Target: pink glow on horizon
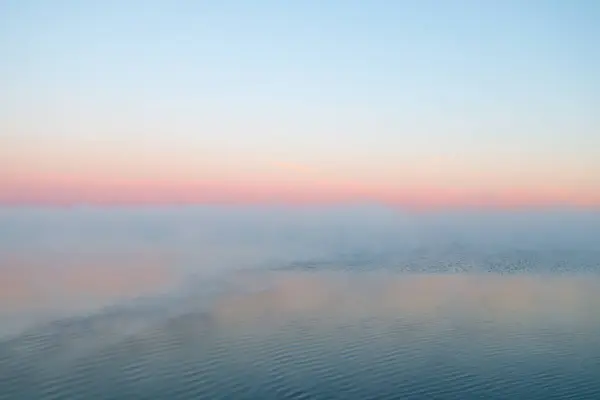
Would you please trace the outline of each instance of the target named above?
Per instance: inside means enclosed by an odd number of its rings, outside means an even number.
[[[299,181],[295,179],[264,180],[260,181],[246,180],[181,180],[137,179],[87,180],[82,178],[38,176],[34,179],[3,179],[0,183],[0,205],[74,205],[79,204],[102,205],[158,205],[181,204],[282,204],[299,205],[374,202],[403,208],[422,209],[474,207],[495,208],[544,207],[562,206],[600,208],[600,191],[594,189],[553,187],[538,185],[525,188],[518,186],[510,188],[449,188],[428,184],[385,185],[356,182]]]

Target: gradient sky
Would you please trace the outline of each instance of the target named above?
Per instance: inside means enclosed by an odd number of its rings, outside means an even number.
[[[157,1],[5,0],[0,2],[0,202],[6,204],[43,203],[121,203],[286,202],[290,203],[368,201],[414,206],[491,205],[495,206],[600,205],[600,2],[593,0],[548,0],[292,1]]]

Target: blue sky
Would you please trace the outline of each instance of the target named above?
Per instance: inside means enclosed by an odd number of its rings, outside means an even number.
[[[273,165],[292,164],[330,177],[332,182],[349,173],[361,182],[377,181],[381,185],[424,180],[470,188],[485,186],[495,180],[506,186],[516,179],[521,187],[534,184],[579,185],[600,192],[600,116],[597,110],[600,103],[600,4],[594,1],[206,1],[10,1],[0,4],[0,49],[7,60],[0,67],[0,76],[6,89],[0,93],[0,140],[4,141],[0,168],[36,174],[33,164],[58,175],[77,166],[88,179],[100,179],[93,172],[113,164],[116,170],[138,176],[152,175],[158,164],[167,176],[203,178],[207,171],[248,179],[273,175]],[[140,162],[134,165],[120,160],[118,154],[132,154]]]

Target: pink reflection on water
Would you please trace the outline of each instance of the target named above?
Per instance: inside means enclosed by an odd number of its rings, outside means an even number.
[[[176,276],[170,259],[164,255],[148,253],[77,254],[59,255],[46,253],[33,255],[20,254],[1,258],[0,263],[0,312],[7,312],[11,313],[60,308],[70,309],[97,304],[103,304],[164,290],[176,282]]]

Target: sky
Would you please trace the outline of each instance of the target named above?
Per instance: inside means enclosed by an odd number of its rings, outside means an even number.
[[[376,202],[401,207],[538,207],[553,206],[600,207],[600,3],[593,0],[477,1],[473,0],[369,1],[346,0],[306,1],[243,0],[197,1],[149,1],[3,0],[0,7],[0,204],[122,204],[283,203],[287,204]]]

